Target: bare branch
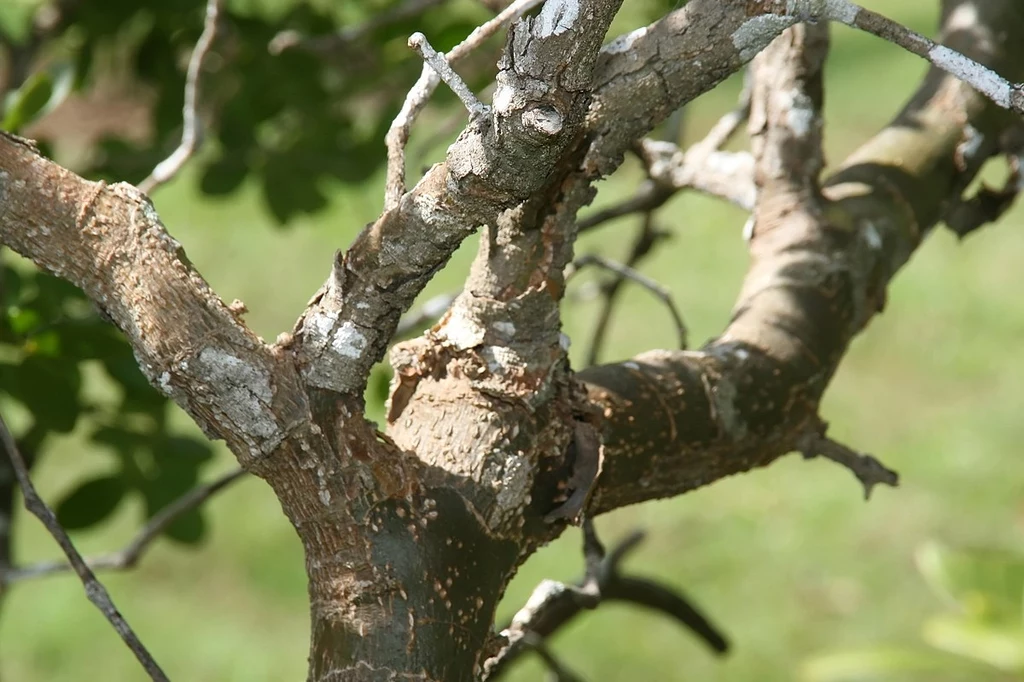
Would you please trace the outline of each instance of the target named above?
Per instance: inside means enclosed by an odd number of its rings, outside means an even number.
[[[388,152],[387,176],[384,206],[386,211],[395,208],[405,191],[405,148],[414,122],[440,81],[439,73],[425,65],[418,80],[410,90],[399,113],[393,122],[386,137],[386,144]],[[443,56],[449,64],[454,64],[469,54],[501,28],[540,4],[544,0],[516,0],[492,19],[477,28],[462,42]]]
[[[546,645],[544,639],[532,632],[526,632],[523,637],[524,644],[537,654],[541,658],[548,669],[553,682],[583,682],[581,678],[570,670],[555,657]]]
[[[820,203],[819,176],[824,165],[822,146],[823,126],[821,112],[823,92],[822,70],[829,47],[829,26],[822,24],[800,24],[788,29],[754,59],[751,65],[752,85],[751,110],[748,127],[755,164],[755,178],[758,190],[763,196],[755,212],[755,220],[772,220],[776,214],[793,211],[804,213],[815,211]]]
[[[125,547],[118,551],[102,556],[84,559],[86,564],[91,570],[125,570],[133,568],[153,542],[172,524],[183,515],[199,507],[211,497],[226,488],[246,474],[245,469],[237,468],[213,481],[196,487],[181,496],[155,514]],[[31,565],[0,570],[0,585],[13,583],[18,581],[54,575],[75,569],[73,565],[62,561],[47,561]]]
[[[296,325],[303,377],[309,384],[332,391],[361,394],[371,367],[384,355],[401,315],[462,241],[482,225],[494,225],[513,208],[547,195],[571,169],[569,154],[579,153],[590,96],[585,86],[594,74],[603,38],[621,0],[549,0],[545,8],[572,9],[573,25],[551,24],[545,12],[515,26],[511,41],[518,41],[516,58],[504,60],[497,78],[501,104],[487,120],[472,121],[447,151],[445,163],[435,164],[420,181],[360,234],[345,254],[336,260],[328,282]],[[501,150],[497,153],[480,154],[482,149]],[[558,264],[559,277],[565,263]]]
[[[644,533],[634,532],[619,543],[606,555],[591,521],[588,517],[583,523],[585,575],[576,586],[545,579],[537,586],[524,607],[514,615],[511,622],[501,633],[508,643],[496,656],[486,662],[484,680],[498,679],[525,651],[537,649],[537,642],[544,642],[585,610],[593,609],[607,601],[620,601],[646,607],[669,616],[692,631],[716,653],[723,654],[728,650],[728,642],[713,624],[678,592],[651,580],[622,575],[619,564],[643,541]]]
[[[411,35],[408,41],[409,46],[417,52],[429,67],[433,69],[444,83],[457,95],[472,117],[488,114],[489,108],[478,100],[472,91],[450,65],[446,58],[438,53],[429,43],[422,33],[418,32]]]
[[[893,43],[926,60],[931,64],[966,83],[1002,108],[1024,114],[1024,86],[1019,83],[1015,84],[984,65],[944,45],[939,44],[881,15],[844,0],[831,0],[824,2],[817,0],[796,0],[788,4],[787,11],[797,17],[803,16],[834,21],[865,31]]]
[[[306,401],[294,363],[272,350],[247,328],[236,309],[229,309],[189,263],[180,244],[168,234],[147,197],[133,185],[87,181],[41,156],[18,139],[0,132],[0,241],[46,270],[80,287],[126,336],[147,379],[186,410],[210,437],[222,437],[245,466],[282,444],[286,434],[307,418]],[[54,185],[62,189],[54,196]]]
[[[753,210],[756,193],[756,188],[753,182],[753,159],[748,152],[732,152],[709,149],[698,144],[683,152],[674,143],[645,139],[639,143],[640,154],[647,167],[650,177],[662,187],[668,189],[668,196],[681,189],[693,189],[712,196],[720,197],[745,210]]]
[[[603,303],[591,339],[586,361],[587,366],[597,364],[610,324],[615,303],[626,277],[619,276],[600,287],[603,298]],[[647,211],[631,247],[629,255],[625,263],[627,267],[635,269],[640,262],[650,254],[658,243],[669,238],[670,233],[657,228],[654,220],[653,209]]]
[[[644,288],[661,301],[667,308],[672,318],[678,336],[680,349],[686,349],[688,341],[688,332],[684,321],[669,291],[657,282],[638,272],[628,265],[624,265],[595,254],[590,254],[579,257],[574,263],[574,268],[578,270],[589,265],[595,265],[615,273],[619,279],[614,281],[621,282],[624,278],[632,281]],[[635,254],[649,244],[653,244],[652,237],[646,235],[643,231],[640,236],[640,247],[632,249]],[[634,263],[637,258],[633,257]]]
[[[631,197],[620,203],[590,214],[578,221],[577,228],[580,234],[587,232],[607,222],[637,213],[646,213],[662,206],[675,194],[674,190],[648,179],[641,183],[636,193]]]
[[[636,194],[622,203],[594,213],[578,221],[577,226],[579,233],[584,233],[605,222],[635,213],[650,212],[662,206],[679,190],[692,189],[723,198],[747,210],[752,210],[756,195],[756,188],[753,182],[753,159],[748,153],[724,152],[720,150],[732,137],[749,115],[750,103],[749,77],[736,108],[724,115],[708,132],[702,140],[682,152],[674,139],[678,134],[670,135],[664,140],[642,139],[634,149],[643,162],[649,179],[640,185]]]
[[[169,682],[167,677],[117,609],[105,588],[86,563],[58,521],[54,513],[38,494],[31,481],[26,464],[4,420],[0,415],[0,437],[9,457],[23,494],[25,507],[38,518],[61,547],[74,570],[81,580],[88,598],[105,616],[154,682]]]
[[[810,424],[817,423],[821,398],[852,339],[883,306],[888,284],[962,190],[978,172],[978,163],[958,164],[968,129],[975,128],[979,140],[995,140],[1018,123],[968,84],[933,68],[895,120],[844,161],[821,188],[823,210],[816,211],[801,199],[767,202],[759,196],[759,221],[750,245],[752,261],[725,332],[696,352],[647,351],[625,363],[584,369],[576,376],[587,383],[593,409],[603,412],[604,471],[588,508],[593,514],[641,501],[676,495],[731,474],[766,465],[795,448]],[[978,18],[971,30],[945,31],[949,46],[1019,78],[1024,64],[1024,17],[1015,3],[970,3]],[[805,162],[780,179],[794,188],[806,188],[814,166]],[[781,140],[797,127],[774,126]],[[813,133],[813,112],[806,130]],[[775,98],[787,90],[778,86]]]
[[[807,460],[820,455],[849,469],[861,483],[864,489],[865,499],[869,499],[874,486],[880,484],[897,487],[899,483],[899,477],[896,472],[888,468],[873,456],[859,452],[824,436],[827,424],[822,422],[814,428],[810,429],[797,441],[797,448]]]
[[[171,155],[157,165],[148,177],[137,186],[145,193],[150,194],[159,186],[171,180],[194,154],[202,143],[203,129],[198,110],[201,82],[205,61],[217,37],[218,23],[223,0],[207,0],[204,28],[195,46],[187,68],[183,112],[183,129],[181,142]]]

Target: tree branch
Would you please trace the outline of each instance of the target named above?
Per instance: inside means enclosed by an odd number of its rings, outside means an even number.
[[[386,142],[388,153],[387,176],[384,206],[386,211],[395,209],[406,190],[405,181],[405,150],[413,124],[440,82],[439,72],[425,65],[419,78],[410,90],[402,107],[387,133]],[[476,29],[465,39],[443,57],[451,66],[461,60],[504,26],[514,22],[527,12],[540,4],[543,0],[516,0],[490,20]]]
[[[331,277],[297,325],[305,381],[318,388],[360,395],[371,367],[383,356],[401,315],[458,245],[480,225],[494,225],[507,210],[552,191],[557,173],[572,163],[565,155],[579,143],[588,99],[587,89],[603,37],[620,0],[592,0],[576,6],[572,26],[550,25],[545,18],[569,0],[550,0],[538,17],[517,24],[510,39],[522,53],[502,63],[491,115],[474,120],[448,151],[446,163],[435,165],[418,184],[358,237],[343,258],[337,260]],[[411,108],[417,100],[413,92],[407,101]],[[391,131],[402,127],[401,113]],[[547,95],[536,94],[542,85]]]
[[[223,0],[207,0],[204,28],[196,44],[187,69],[183,111],[183,129],[181,142],[171,155],[157,165],[148,177],[138,185],[139,189],[146,194],[151,194],[159,186],[171,180],[194,154],[202,143],[203,127],[198,111],[202,72],[205,65],[205,61],[213,46],[217,36],[219,17],[221,12]]]
[[[207,285],[184,256],[183,248],[166,232],[147,197],[132,185],[89,182],[38,155],[34,148],[15,136],[0,133],[0,241],[55,275],[81,288],[127,336],[143,372],[153,385],[181,405],[211,438],[223,438],[245,466],[273,451],[289,431],[308,417],[305,395],[292,361],[264,345]]]
[[[31,482],[25,462],[4,420],[0,416],[0,438],[12,465],[24,498],[25,507],[40,520],[64,552],[74,570],[81,580],[88,598],[105,616],[154,682],[167,682],[167,677],[117,609],[105,588],[83,559],[58,521],[54,513],[38,494]]]
[[[496,680],[527,651],[534,650],[586,610],[591,610],[608,601],[620,601],[654,610],[670,617],[693,632],[717,654],[725,653],[729,646],[726,639],[708,619],[679,593],[655,581],[622,574],[620,564],[643,540],[643,533],[634,532],[619,543],[607,555],[597,537],[592,521],[588,519],[583,523],[585,570],[584,577],[575,585],[566,585],[557,581],[544,580],[537,586],[524,606],[500,632],[507,644],[485,664],[485,680]]]
[[[844,162],[825,184],[815,209],[817,162],[811,135],[817,130],[814,115],[794,117],[808,126],[771,125],[786,117],[785,87],[767,93],[765,144],[758,181],[774,190],[758,199],[757,226],[751,243],[752,263],[727,330],[699,352],[650,351],[622,364],[586,369],[578,375],[587,382],[594,409],[604,414],[605,467],[588,509],[592,513],[658,497],[676,495],[731,474],[767,464],[797,447],[801,437],[818,422],[819,401],[850,341],[883,306],[887,284],[944,212],[950,198],[976,174],[979,164],[959,165],[956,160],[968,126],[983,140],[994,140],[1016,121],[964,83],[933,68],[897,119]],[[970,30],[946,30],[949,47],[1018,77],[1024,67],[1024,15],[1014,3],[992,3],[977,7],[979,16]],[[770,154],[802,157],[784,162],[777,173],[766,166]]]
[[[211,497],[232,484],[246,474],[245,469],[237,468],[213,481],[193,488],[163,508],[148,521],[125,547],[116,552],[96,557],[84,559],[86,565],[93,570],[125,570],[133,568],[156,539],[172,524],[183,515],[199,507]],[[75,569],[74,565],[61,561],[46,561],[26,566],[5,568],[0,567],[0,586],[20,581],[53,575]]]

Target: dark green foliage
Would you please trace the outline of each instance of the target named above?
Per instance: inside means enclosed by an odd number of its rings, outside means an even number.
[[[37,459],[42,455],[66,458],[68,467],[74,467],[73,454],[50,447],[51,435],[71,432],[82,419],[93,425],[91,439],[107,447],[117,457],[117,468],[98,477],[92,469],[82,473],[87,479],[74,487],[56,506],[59,519],[69,529],[85,529],[108,518],[128,494],[140,494],[149,517],[197,484],[201,465],[211,459],[213,452],[208,443],[169,434],[167,427],[168,400],[151,387],[140,371],[131,350],[120,331],[101,318],[78,289],[53,276],[4,264],[0,331],[0,396],[21,405],[31,418],[19,438]],[[117,390],[110,399],[92,399],[83,394],[83,370],[90,362],[101,366]],[[198,512],[185,516],[167,530],[168,536],[183,542],[197,542],[204,528]]]

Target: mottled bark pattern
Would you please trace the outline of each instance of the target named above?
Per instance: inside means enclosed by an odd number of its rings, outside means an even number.
[[[823,180],[820,147],[826,26],[793,26],[805,11],[840,8],[841,3],[693,0],[650,26],[601,46],[619,0],[550,0],[511,30],[489,115],[475,117],[440,162],[334,260],[328,279],[296,322],[294,333],[268,345],[216,296],[162,225],[147,198],[132,186],[89,182],[55,165],[17,138],[0,134],[0,242],[83,289],[127,335],[148,378],[186,410],[211,438],[223,438],[242,464],[270,484],[305,546],[311,613],[310,681],[475,680],[503,642],[492,631],[495,607],[516,568],[540,545],[556,537],[581,505],[589,515],[691,489],[769,463],[820,429],[819,402],[850,341],[884,304],[886,285],[969,182],[1015,119],[954,78],[933,70],[897,119]],[[572,261],[577,212],[594,198],[593,181],[617,168],[627,150],[677,107],[706,91],[755,57],[751,125],[754,204],[750,268],[725,333],[698,351],[651,350],[625,362],[572,373],[558,316],[566,265]],[[420,338],[393,347],[390,358],[395,371],[385,434],[365,419],[362,394],[371,367],[384,357],[400,316],[465,238],[481,227],[486,233],[463,291],[443,318]],[[1012,78],[1024,74],[1024,13],[1015,2],[947,3],[948,45]]]

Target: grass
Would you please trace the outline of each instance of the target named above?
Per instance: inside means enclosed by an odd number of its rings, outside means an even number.
[[[628,566],[683,588],[729,632],[736,650],[718,661],[673,624],[649,613],[611,606],[582,618],[552,644],[569,665],[590,680],[794,681],[801,661],[812,654],[856,644],[912,642],[932,604],[911,563],[914,549],[930,538],[961,544],[1021,545],[1024,539],[1024,467],[1019,462],[1024,433],[1024,365],[1014,353],[1024,335],[1021,269],[1024,253],[1024,211],[1018,210],[960,244],[943,230],[932,236],[891,288],[888,308],[855,343],[826,397],[823,413],[840,439],[880,455],[904,476],[900,490],[879,490],[867,506],[853,477],[826,462],[785,458],[771,467],[720,482],[677,499],[623,509],[598,520],[607,541],[641,526],[649,536]],[[299,680],[305,673],[308,621],[301,549],[268,488],[251,479],[210,503],[211,534],[197,551],[162,541],[134,573],[106,577],[114,599],[173,679],[203,682]],[[228,203],[209,202],[193,193],[193,178],[183,177],[157,195],[160,214],[220,295],[246,301],[251,325],[268,339],[286,329],[327,273],[333,252],[379,211],[380,188],[338,189],[328,212],[281,231],[270,224],[252,187]],[[6,681],[68,682],[86,679],[143,680],[140,669],[70,576],[19,585],[6,598],[0,623],[0,672]],[[716,334],[728,318],[747,260],[739,232],[745,216],[706,198],[683,195],[661,215],[677,236],[644,270],[674,290],[697,343]],[[894,112],[924,70],[922,62],[870,37],[837,27],[827,79],[828,159],[840,160]],[[672,327],[656,301],[630,286],[620,308],[606,357],[612,359],[673,342]],[[510,616],[542,577],[573,579],[580,569],[578,532],[570,532],[532,558],[519,572],[500,610]],[[73,434],[38,470],[39,488],[52,500],[77,478],[108,463]],[[127,506],[108,527],[74,536],[85,550],[97,551],[123,543],[140,520],[140,509]],[[20,520],[16,552],[22,561],[54,556],[58,550],[33,520]],[[737,85],[733,80],[693,105],[689,124],[698,131],[731,105]],[[927,33],[935,20],[932,3],[882,3],[869,3]],[[580,249],[620,255],[632,226],[625,221],[583,241]],[[579,357],[596,308],[591,303],[570,303],[564,315]],[[457,286],[473,252],[470,243],[425,295]],[[603,184],[599,204],[632,191],[635,171]],[[531,660],[510,676],[515,681],[537,680],[541,669]],[[209,476],[231,464],[223,449]]]

